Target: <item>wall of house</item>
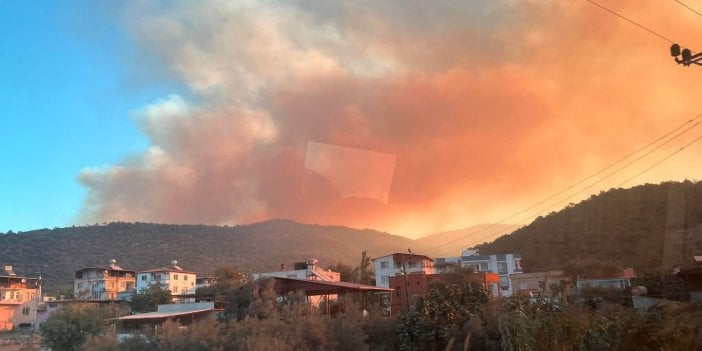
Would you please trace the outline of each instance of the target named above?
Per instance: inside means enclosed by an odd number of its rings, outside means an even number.
[[[398,275],[409,274],[434,274],[434,262],[424,256],[420,255],[395,254],[377,258],[373,261],[377,287],[390,288],[390,278]],[[398,260],[398,255],[400,255]]]
[[[518,293],[528,294],[529,292],[534,293],[538,293],[543,296],[551,296],[552,292],[550,287],[553,283],[558,284],[567,279],[567,276],[561,271],[549,271],[547,272],[524,273],[518,274],[514,274],[510,276],[514,294],[520,294]]]
[[[99,269],[90,269],[81,272],[81,278],[74,279],[74,297],[79,300],[107,300],[114,301],[118,299],[118,293],[126,291],[135,290],[136,285],[135,280],[136,280],[134,271],[114,271]]]
[[[8,330],[25,325],[28,327],[33,327],[37,316],[38,296],[38,289],[1,289],[0,294],[4,295],[4,299],[0,300],[0,330]],[[6,298],[10,296],[11,294],[12,298]]]
[[[196,289],[196,274],[191,273],[177,272],[168,272],[169,282],[168,287],[172,294],[173,295],[185,295],[194,294]]]

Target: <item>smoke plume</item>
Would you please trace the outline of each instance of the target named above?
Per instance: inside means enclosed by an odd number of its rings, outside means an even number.
[[[152,145],[142,154],[110,167],[84,170],[78,178],[89,191],[81,217],[85,221],[140,221],[178,223],[239,224],[274,218],[290,218],[305,222],[370,227],[410,235],[450,229],[502,218],[574,182],[650,141],[702,111],[696,91],[702,69],[677,66],[667,52],[670,44],[588,3],[555,1],[368,1],[346,2],[284,1],[283,2],[169,1],[168,6],[147,2],[129,3],[122,13],[125,28],[131,33],[143,56],[155,60],[190,89],[188,96],[170,95],[143,108],[137,121]],[[702,21],[675,4],[659,5],[603,0],[603,4],[702,51],[702,43],[692,40]],[[696,177],[700,169],[695,146],[632,183]],[[638,171],[633,169],[583,193],[580,198],[615,185]],[[657,157],[680,146],[674,142]]]

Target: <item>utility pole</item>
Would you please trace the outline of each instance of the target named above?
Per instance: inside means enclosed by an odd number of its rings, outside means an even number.
[[[681,48],[680,44],[673,44],[670,49],[671,56],[675,57],[675,62],[682,65],[686,66],[690,66],[691,64],[702,65],[699,61],[702,60],[702,53],[698,53],[693,55],[690,49],[686,48]]]

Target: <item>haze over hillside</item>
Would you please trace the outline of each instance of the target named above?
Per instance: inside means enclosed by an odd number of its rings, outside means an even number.
[[[279,269],[280,265],[315,257],[323,266],[338,263],[357,265],[362,251],[367,250],[370,256],[374,257],[394,252],[406,252],[409,248],[418,253],[441,242],[434,239],[438,236],[453,239],[463,231],[431,235],[417,240],[373,230],[363,230],[344,227],[303,224],[288,220],[273,220],[255,224],[231,227],[198,225],[179,225],[119,222],[101,225],[36,230],[17,234],[0,235],[0,263],[13,264],[19,272],[26,274],[41,274],[48,284],[62,284],[70,281],[74,270],[88,266],[104,266],[114,257],[124,269],[147,269],[164,266],[175,258],[185,268],[202,273],[211,273],[218,265],[231,264],[246,272],[253,272]],[[459,255],[463,242],[458,241],[451,244],[454,248],[450,255]]]
[[[461,230],[434,234],[415,240],[370,229],[362,230],[344,227],[303,224],[287,220],[274,220],[255,224],[235,227],[133,223],[113,223],[104,225],[36,230],[19,234],[0,234],[0,263],[14,264],[19,272],[27,274],[41,274],[49,285],[70,282],[74,270],[85,266],[104,265],[114,257],[123,268],[140,270],[164,266],[174,258],[185,268],[208,274],[221,264],[232,264],[247,272],[275,270],[282,264],[317,257],[323,266],[341,263],[357,266],[362,251],[366,249],[371,257],[408,250],[433,257],[457,256],[465,245],[475,241],[473,234],[488,226],[491,232],[510,228],[503,225],[483,225]],[[581,270],[596,265],[620,268],[633,267],[639,272],[687,265],[689,257],[702,252],[702,183],[687,181],[643,185],[628,189],[614,189],[595,195],[580,203],[537,219],[528,225],[491,243],[477,245],[483,254],[500,253],[521,253],[526,271],[557,269]]]
[[[598,266],[605,265],[618,268],[633,267],[638,271],[667,270],[677,266],[689,266],[693,255],[702,254],[702,182],[685,181],[642,185],[627,189],[614,189],[594,195],[579,203],[537,219],[530,224],[492,242],[478,246],[482,253],[520,252],[523,259],[522,263],[526,271],[535,271],[566,268],[586,274],[588,269],[596,270]]]

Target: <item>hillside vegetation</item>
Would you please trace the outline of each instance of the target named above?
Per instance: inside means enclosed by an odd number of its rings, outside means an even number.
[[[13,264],[18,274],[41,274],[48,286],[71,283],[74,271],[83,267],[108,265],[110,259],[115,258],[120,266],[126,269],[142,270],[166,266],[174,259],[185,269],[207,274],[213,272],[219,265],[232,264],[245,272],[277,270],[283,262],[289,267],[292,263],[310,258],[318,258],[323,266],[340,262],[357,265],[362,251],[367,250],[371,258],[411,246],[410,239],[373,230],[360,230],[335,226],[308,225],[286,220],[274,220],[256,224],[230,227],[198,225],[180,225],[133,223],[113,223],[102,225],[48,229],[0,235],[0,264]]]
[[[416,240],[373,230],[361,230],[344,227],[302,224],[287,220],[273,220],[256,224],[230,227],[224,226],[153,224],[143,223],[114,223],[99,225],[38,230],[21,233],[0,234],[0,264],[13,264],[19,273],[30,275],[41,274],[48,286],[71,283],[74,271],[82,267],[106,265],[114,257],[123,268],[139,270],[164,266],[174,259],[184,268],[208,275],[221,265],[233,265],[245,272],[276,270],[283,264],[317,257],[323,267],[339,263],[357,266],[361,252],[367,250],[369,257],[375,257],[394,252],[405,252],[409,248],[418,253],[444,242],[455,242],[455,255],[459,254],[463,242],[454,238],[469,230],[442,233]],[[559,269],[587,276],[610,275],[622,268],[633,267],[639,272],[667,269],[677,266],[689,266],[691,257],[702,253],[702,182],[685,181],[642,185],[627,189],[614,189],[595,195],[579,203],[537,219],[530,224],[508,235],[478,246],[483,254],[520,252],[526,272]]]
[[[634,267],[638,272],[673,268],[675,266],[689,266],[693,255],[702,254],[702,182],[685,181],[642,185],[627,189],[614,189],[595,195],[577,204],[573,204],[560,211],[538,218],[528,225],[492,242],[477,246],[484,253],[518,252],[522,255],[525,271],[540,271],[552,269],[562,269],[594,275],[604,268],[617,268]]]

